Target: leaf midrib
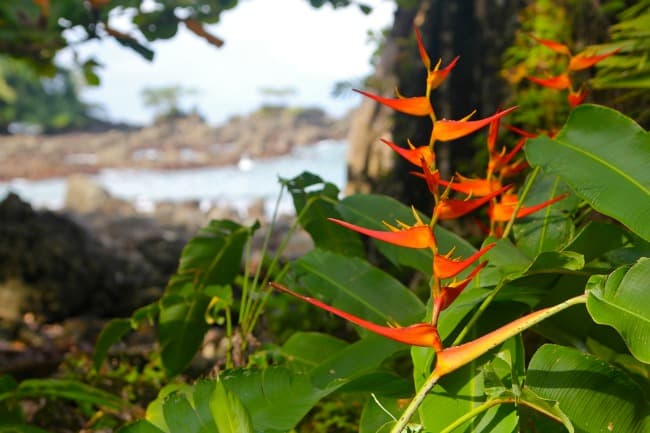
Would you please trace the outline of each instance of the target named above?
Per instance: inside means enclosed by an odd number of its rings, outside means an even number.
[[[607,162],[598,155],[592,152],[588,152],[582,148],[576,146],[564,140],[556,139],[556,142],[594,161],[607,168],[629,182],[631,184],[635,186],[643,193],[648,196],[650,196],[650,190],[640,183],[638,181],[616,166]]]
[[[354,291],[352,291],[345,286],[339,283],[335,280],[331,278],[326,274],[322,272],[318,271],[316,267],[311,266],[303,261],[301,261],[299,265],[307,270],[313,274],[317,276],[336,287],[338,289],[342,291],[368,309],[372,311],[378,315],[388,323],[391,319],[387,314],[377,308],[373,305],[367,302],[361,297],[357,295]],[[365,275],[367,272],[364,272]]]

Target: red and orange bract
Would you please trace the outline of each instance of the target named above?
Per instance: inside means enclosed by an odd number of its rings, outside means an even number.
[[[315,306],[338,316],[373,332],[398,342],[410,345],[433,348],[438,352],[442,347],[436,326],[426,323],[419,323],[404,327],[396,326],[383,326],[373,323],[341,310],[333,307],[313,298],[302,295],[292,291],[280,284],[272,282],[271,286],[279,290],[311,304]]]
[[[435,248],[435,240],[432,229],[428,225],[418,224],[411,226],[405,226],[401,229],[391,228],[390,231],[375,230],[362,227],[334,218],[327,218],[331,221],[350,229],[379,240],[403,247],[419,249],[424,248]]]
[[[468,268],[482,256],[494,247],[497,243],[492,243],[487,245],[466,259],[458,258],[451,258],[449,253],[446,255],[435,254],[433,262],[433,268],[434,274],[437,278],[442,279],[453,278]]]
[[[504,202],[492,204],[488,212],[492,222],[505,222],[510,221],[517,204],[516,198],[504,203]],[[516,218],[522,218],[532,214],[563,199],[569,195],[565,193],[554,198],[533,206],[525,207],[520,208],[517,213]]]

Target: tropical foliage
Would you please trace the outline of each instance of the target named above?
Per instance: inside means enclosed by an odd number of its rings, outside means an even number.
[[[161,368],[167,383],[141,414],[131,409],[132,422],[118,426],[122,433],[276,432],[309,429],[299,424],[316,407],[334,412],[321,402],[359,400],[360,414],[355,427],[358,432],[608,432],[645,433],[650,427],[650,287],[650,170],[650,134],[632,119],[608,107],[581,103],[581,86],[571,74],[615,57],[619,52],[574,52],[563,42],[535,35],[531,40],[549,53],[556,75],[529,81],[561,96],[555,101],[568,116],[561,125],[540,126],[532,133],[512,124],[501,127],[517,107],[506,108],[484,118],[440,119],[430,97],[462,63],[454,59],[433,61],[416,28],[417,48],[426,72],[424,94],[384,97],[360,90],[364,95],[399,112],[431,121],[428,143],[381,141],[408,162],[433,197],[432,209],[417,209],[380,194],[357,194],[341,198],[338,188],[310,172],[280,182],[291,195],[297,217],[286,238],[300,227],[310,235],[315,248],[293,261],[281,258],[286,239],[273,254],[267,247],[274,225],[268,226],[260,260],[252,260],[251,241],[258,224],[247,226],[225,220],[213,221],[188,243],[162,298],[127,317],[111,320],[98,338],[92,364],[98,375],[110,375],[119,365],[107,362],[113,346],[134,330],[154,323],[158,346],[149,361]],[[80,401],[94,418],[123,404],[104,392],[76,382],[29,380],[19,384],[6,376],[0,383],[0,431],[43,431],[25,424],[19,402],[38,394]],[[487,164],[480,173],[443,179],[437,167],[436,144],[455,140],[486,128]],[[306,305],[314,316],[326,311],[329,322],[353,325],[327,333],[299,328],[284,340],[259,341],[261,320],[281,307],[284,316],[297,315]],[[224,359],[197,381],[182,381],[211,328],[221,331],[224,343]],[[448,228],[462,224],[474,227],[472,239],[465,239]]]

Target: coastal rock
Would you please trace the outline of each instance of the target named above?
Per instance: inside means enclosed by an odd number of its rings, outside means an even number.
[[[155,169],[171,169],[229,165],[237,163],[243,155],[258,159],[286,154],[296,147],[314,144],[324,139],[345,140],[349,125],[348,118],[334,119],[318,108],[294,108],[267,106],[246,116],[233,117],[221,126],[215,127],[208,124],[198,115],[178,117],[141,128],[119,128],[97,132],[72,132],[54,135],[29,136],[25,135],[0,136],[0,181],[18,178],[40,179],[54,177],[63,177],[75,173],[93,174],[104,168]]]
[[[152,264],[141,258],[125,258],[108,249],[70,218],[47,211],[35,211],[14,194],[10,194],[0,205],[0,310],[0,318],[10,322],[29,312],[50,321],[81,314],[106,315],[122,315],[129,312],[137,304],[142,302],[143,291],[147,288],[165,283],[167,276],[163,276]]]
[[[94,181],[90,176],[82,174],[73,174],[67,178],[66,185],[66,192],[64,204],[64,208],[77,212],[84,213],[102,211],[106,211],[115,212],[121,214],[133,214],[135,210],[130,202],[112,197],[109,192]]]

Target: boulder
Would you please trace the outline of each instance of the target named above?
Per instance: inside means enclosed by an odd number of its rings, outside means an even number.
[[[87,314],[102,316],[112,316],[130,314],[131,310],[144,302],[143,293],[150,287],[163,287],[168,277],[157,270],[155,266],[140,256],[125,256],[109,249],[70,218],[47,211],[35,211],[15,194],[10,194],[0,205],[0,304],[0,320],[11,322],[30,312],[47,321],[52,321],[76,315]]]
[[[64,206],[66,209],[81,213],[100,212],[109,212],[121,214],[133,214],[135,210],[130,202],[112,197],[108,191],[94,181],[90,176],[82,174],[72,174],[67,179]]]

